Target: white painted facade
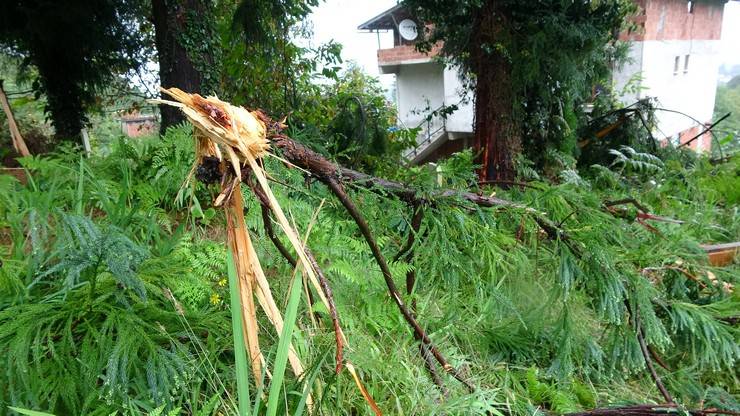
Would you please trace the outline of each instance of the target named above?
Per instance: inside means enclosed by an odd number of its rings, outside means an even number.
[[[614,71],[613,81],[618,92],[634,78],[630,91],[621,98],[626,106],[646,97],[655,97],[658,107],[687,114],[683,115],[664,111],[656,111],[657,125],[654,132],[654,137],[688,140],[710,122],[713,114],[719,65],[720,33],[724,0],[704,0],[700,2],[687,2],[683,0],[634,0],[641,10],[633,19],[639,30],[623,33],[619,37],[630,42],[629,61]],[[362,30],[378,31],[386,30],[394,32],[394,48],[378,49],[378,63],[381,74],[396,74],[396,97],[400,124],[405,127],[422,127],[416,148],[409,150],[407,156],[414,162],[432,159],[469,144],[474,127],[474,106],[471,93],[465,94],[456,68],[447,68],[427,55],[420,53],[413,48],[413,39],[403,38],[398,29],[398,22],[414,18],[401,3],[358,26]],[[458,110],[445,118],[436,117],[426,120],[428,115],[442,106],[458,105]],[[692,148],[710,149],[699,139]],[[437,55],[441,44],[432,46],[431,55]]]
[[[405,62],[399,65],[383,68],[384,72],[394,72],[396,76],[396,89],[395,93],[400,125],[409,128],[421,127],[421,131],[417,139],[417,149],[410,149],[409,158],[415,161],[423,159],[446,141],[472,136],[473,129],[474,109],[470,95],[466,94],[458,71],[433,60],[429,59],[424,61],[412,63]],[[459,108],[445,118],[437,116],[427,120],[427,116],[435,110],[455,105]]]
[[[400,65],[396,77],[396,101],[401,122],[405,127],[415,127],[424,121],[427,114],[443,106],[457,105],[458,109],[447,117],[445,123],[447,132],[456,133],[473,133],[473,124],[474,110],[470,93],[466,94],[458,71],[453,68],[445,67],[439,63],[431,61],[425,63]]]
[[[448,67],[444,69],[444,83],[445,105],[457,105],[458,109],[447,118],[446,123],[446,129],[451,135],[450,139],[455,139],[455,137],[465,133],[469,134],[473,134],[474,108],[471,90],[466,93],[465,87],[461,81],[459,70]]]
[[[399,118],[403,126],[413,128],[421,124],[427,114],[445,104],[445,93],[443,71],[442,64],[430,61],[423,63],[400,65],[396,77],[396,100]]]
[[[629,80],[638,77],[639,90],[621,97],[626,106],[642,98],[651,97],[655,98],[659,107],[683,112],[702,122],[709,122],[713,114],[718,75],[720,40],[649,40],[631,42],[629,58],[631,60],[613,74],[616,90],[622,90]],[[658,111],[656,115],[658,124],[655,134],[659,137],[673,137],[681,132],[698,125],[694,120],[680,114]]]

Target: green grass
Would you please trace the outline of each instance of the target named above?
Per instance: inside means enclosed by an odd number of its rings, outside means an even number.
[[[398,261],[390,266],[400,287],[407,270],[416,269],[417,287],[404,301],[416,301],[418,319],[450,362],[463,371],[479,389],[472,394],[449,376],[442,375],[450,396],[444,397],[427,374],[410,330],[389,298],[379,270],[352,220],[320,184],[306,188],[302,175],[268,159],[267,170],[289,186],[274,185],[278,200],[303,231],[322,198],[327,198],[307,242],[328,275],[349,346],[344,354],[353,362],[370,394],[387,415],[485,414],[508,409],[514,414],[569,411],[616,403],[662,401],[646,370],[624,302],[639,310],[646,339],[672,370],[657,369],[678,402],[690,408],[715,406],[737,411],[740,383],[733,371],[740,356],[740,330],[722,319],[740,316],[740,297],[711,282],[709,275],[738,288],[739,265],[717,268],[708,265],[699,243],[740,241],[738,160],[720,166],[678,155],[663,155],[663,167],[646,174],[636,165],[628,170],[630,153],[624,152],[625,161],[613,170],[605,167],[570,172],[563,184],[539,183],[540,189],[498,189],[496,194],[541,210],[570,233],[584,255],[576,255],[560,242],[544,239],[532,216],[523,210],[478,209],[459,201],[443,201],[427,208],[411,262]],[[327,311],[314,307],[320,325],[314,326],[292,270],[263,233],[259,205],[250,197],[245,198],[246,223],[286,323],[283,334],[277,334],[264,316],[259,315],[261,345],[274,378],[260,391],[239,357],[246,351],[235,336],[224,222],[220,211],[207,211],[215,191],[197,183],[181,188],[192,158],[189,128],[179,128],[156,140],[115,142],[109,154],[81,160],[78,154],[63,152],[22,161],[32,177],[27,186],[0,175],[0,416],[10,406],[59,414],[137,414],[181,412],[187,414],[300,414],[310,391],[318,414],[372,414],[348,373],[333,374],[334,335]],[[401,201],[353,186],[349,187],[386,256],[391,259],[405,242],[412,211]],[[657,214],[686,221],[683,225],[655,223],[661,235],[603,211],[602,200],[635,197]],[[447,186],[467,187],[471,158],[463,155],[441,166]],[[433,190],[440,179],[425,168],[385,173],[412,182],[425,192]],[[293,341],[307,370],[301,380],[284,372],[288,341]],[[647,276],[641,269],[679,265],[697,277],[706,288],[670,268]]]

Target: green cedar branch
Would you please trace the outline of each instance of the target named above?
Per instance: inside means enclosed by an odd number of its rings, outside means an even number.
[[[423,220],[424,214],[424,207],[416,204],[413,208],[413,214],[406,243],[393,258],[392,262],[394,263],[402,259],[407,263],[411,263],[414,257],[413,248]],[[426,345],[415,332],[414,334],[415,338],[419,343],[419,351],[426,368],[435,384],[441,391],[446,397],[449,393],[436,369],[433,356]],[[406,291],[407,295],[412,295],[415,287],[416,279],[416,271],[414,267],[406,272]],[[412,297],[411,306],[414,317],[417,312],[417,306],[416,299]]]
[[[496,207],[520,209],[532,215],[537,224],[554,240],[561,240],[567,243],[574,252],[579,253],[578,249],[574,246],[568,234],[538,211],[530,207],[497,197],[481,195],[471,192],[448,189],[441,189],[427,196],[422,195],[418,190],[401,183],[373,176],[337,165],[305,146],[280,133],[275,133],[268,136],[274,147],[281,150],[284,158],[292,164],[307,171],[313,176],[324,182],[331,180],[341,183],[348,182],[380,192],[390,194],[413,206],[423,204],[433,205],[437,201],[441,200],[458,198],[481,207]],[[276,123],[268,121],[268,126],[273,127]]]
[[[402,299],[393,279],[389,266],[370,230],[369,226],[357,207],[347,194],[342,186],[336,178],[328,177],[320,178],[331,190],[333,194],[337,197],[353,219],[357,225],[369,246],[374,257],[381,270],[383,276],[391,296],[405,319],[412,328],[416,336],[418,336],[445,371],[449,373],[468,388],[471,392],[475,391],[475,387],[456,369],[451,365],[447,361],[444,357],[434,345],[429,337],[417,321]]]

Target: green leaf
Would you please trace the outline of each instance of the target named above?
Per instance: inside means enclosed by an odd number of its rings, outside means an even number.
[[[294,328],[302,292],[301,277],[301,273],[295,273],[289,300],[286,312],[284,326],[280,338],[273,371],[273,378],[270,388],[267,411],[267,416],[275,416],[277,411],[277,406],[280,399],[280,392],[282,387],[288,356],[289,347],[291,343]]]
[[[23,415],[32,416],[56,416],[52,414],[44,412],[14,407],[10,407],[8,408]]]
[[[250,402],[248,375],[248,367],[246,355],[246,344],[243,336],[242,325],[241,303],[240,303],[237,274],[233,257],[229,250],[227,257],[230,299],[231,303],[232,328],[234,340],[235,368],[237,381],[237,393],[239,416],[247,416]]]

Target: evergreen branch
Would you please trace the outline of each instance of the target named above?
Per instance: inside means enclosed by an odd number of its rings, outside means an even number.
[[[406,263],[411,263],[414,256],[413,248],[423,220],[424,214],[424,208],[420,205],[415,206],[406,243],[393,258],[392,262],[396,262],[403,257]],[[425,366],[435,384],[442,392],[446,397],[449,393],[442,379],[439,375],[434,364],[433,357],[427,346],[415,331],[414,335],[419,345],[419,351]],[[412,295],[415,287],[416,279],[416,269],[412,267],[406,273],[406,289],[407,295]],[[411,304],[413,313],[415,316],[417,312],[417,306],[416,299],[412,298]]]
[[[392,298],[398,307],[407,322],[437,360],[444,369],[467,387],[471,392],[475,391],[475,388],[470,382],[464,378],[460,372],[447,362],[445,358],[434,345],[426,333],[418,323],[401,298],[392,276],[386,260],[372,234],[367,223],[359,210],[336,179],[325,177],[321,179],[331,190],[339,200],[354,220],[368,244],[375,259],[382,272],[383,276]]]
[[[305,146],[282,134],[273,131],[268,138],[276,148],[281,149],[286,160],[323,181],[332,180],[338,182],[351,182],[363,187],[385,194],[390,194],[411,205],[426,204],[433,205],[439,201],[451,199],[460,199],[481,207],[497,207],[521,209],[534,215],[536,222],[548,235],[552,239],[569,240],[570,238],[563,230],[544,217],[542,213],[530,207],[507,200],[491,196],[485,196],[470,192],[451,189],[440,189],[425,197],[419,190],[401,183],[378,177],[373,176],[337,165]],[[270,126],[276,124],[267,119],[266,124]]]
[[[634,314],[629,302],[629,301],[625,299],[625,304],[627,311],[631,314],[633,318],[632,322],[635,328],[635,331],[642,355],[649,372],[662,396],[663,396],[667,403],[673,404],[674,402],[672,397],[665,387],[660,377],[656,371],[651,358],[651,353],[646,343],[642,326],[640,322],[639,313],[637,307],[635,307]]]

